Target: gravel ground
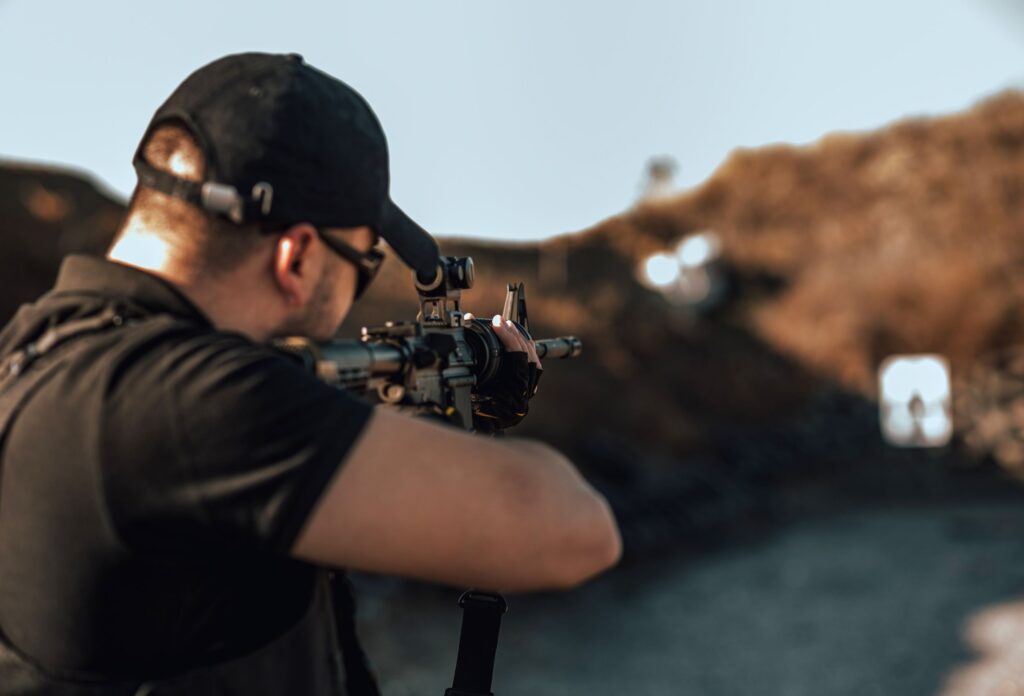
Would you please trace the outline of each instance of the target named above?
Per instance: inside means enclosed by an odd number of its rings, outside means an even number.
[[[756,542],[690,558],[664,558],[623,568],[570,593],[512,597],[500,640],[494,685],[496,696],[671,694],[733,695],[940,694],[944,696],[1024,694],[1024,503],[1000,502],[891,507],[840,513],[792,524]],[[379,671],[385,696],[442,694],[450,683],[459,632],[458,592],[369,577],[358,577],[362,635]]]

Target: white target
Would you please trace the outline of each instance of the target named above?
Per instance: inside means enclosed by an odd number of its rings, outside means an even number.
[[[953,434],[952,401],[950,371],[947,360],[940,355],[906,355],[890,357],[883,362],[879,370],[880,415],[883,435],[890,444],[907,447],[941,447],[949,443]]]

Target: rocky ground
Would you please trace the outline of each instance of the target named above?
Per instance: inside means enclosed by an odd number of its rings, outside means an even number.
[[[798,696],[869,695],[1006,696],[1024,691],[1024,496],[914,506],[888,505],[819,516],[786,526],[762,539],[693,558],[674,554],[621,569],[566,595],[513,596],[500,641],[494,686],[496,696],[536,695],[641,696],[692,694],[723,696],[758,694]],[[458,592],[359,577],[363,632],[388,696],[441,694],[451,683],[459,624]]]

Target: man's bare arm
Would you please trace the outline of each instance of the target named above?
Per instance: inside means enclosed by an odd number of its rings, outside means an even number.
[[[378,408],[319,502],[291,551],[295,556],[321,564],[412,577],[454,585],[508,591],[572,587],[615,564],[622,550],[617,526],[605,500],[585,482],[572,465],[556,451],[535,441],[489,439]]]

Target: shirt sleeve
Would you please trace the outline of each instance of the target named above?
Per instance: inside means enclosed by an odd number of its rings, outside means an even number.
[[[241,337],[221,334],[216,341],[203,336],[181,342],[158,358],[143,375],[135,369],[135,381],[127,388],[117,427],[133,427],[125,421],[137,421],[135,432],[107,439],[121,443],[122,451],[112,453],[106,485],[111,516],[122,539],[131,546],[197,552],[252,547],[287,553],[345,457],[361,433],[372,411],[370,405],[316,379],[291,359],[270,348],[253,344]]]

